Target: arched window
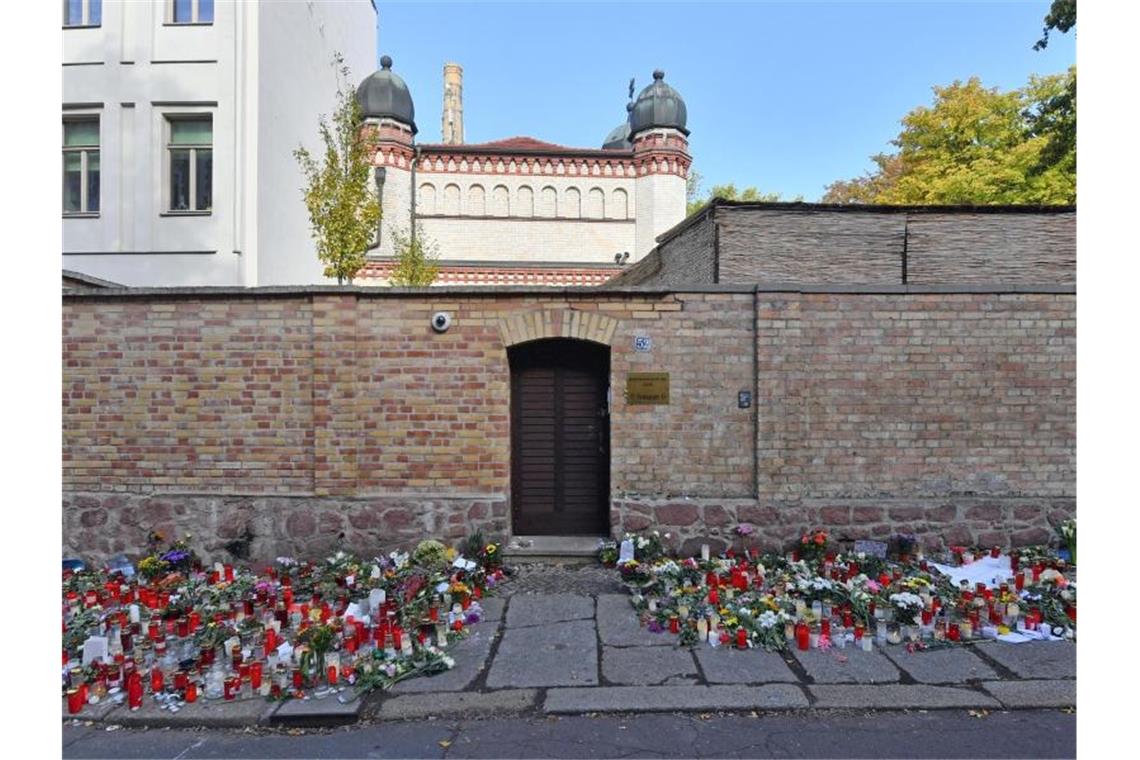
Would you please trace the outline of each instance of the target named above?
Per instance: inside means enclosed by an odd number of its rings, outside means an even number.
[[[427,183],[420,184],[417,201],[417,213],[427,215],[432,215],[437,213],[436,202],[436,189],[433,184]]]
[[[628,194],[624,189],[618,188],[612,194],[610,206],[610,218],[619,219],[629,219]]]
[[[565,197],[565,207],[563,215],[568,218],[579,218],[581,215],[581,193],[577,188],[571,187],[566,190]]]
[[[554,188],[549,185],[541,189],[536,216],[545,217],[552,217],[557,215],[558,211],[557,194]]]
[[[588,218],[597,219],[601,219],[605,217],[605,207],[604,192],[599,188],[595,187],[590,189],[587,195],[587,199],[585,215]]]
[[[493,188],[491,214],[495,216],[509,216],[510,212],[509,192],[506,186],[502,185],[498,185]]]
[[[460,189],[458,185],[454,184],[448,184],[444,189],[444,193],[443,214],[451,216],[458,216],[461,210],[460,203]]]
[[[485,191],[482,185],[475,184],[470,187],[468,193],[468,201],[466,211],[466,215],[471,216],[482,216],[486,215],[486,204]]]
[[[520,217],[532,217],[534,214],[534,193],[531,187],[523,185],[519,188],[516,214]]]

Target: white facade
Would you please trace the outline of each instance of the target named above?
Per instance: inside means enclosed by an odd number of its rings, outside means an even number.
[[[174,0],[102,0],[100,25],[63,29],[63,119],[98,117],[100,183],[97,213],[63,215],[63,268],[128,285],[239,285],[306,284],[326,282],[316,258],[301,193],[304,180],[291,152],[299,145],[318,149],[317,118],[333,110],[337,81],[331,62],[335,51],[340,51],[354,78],[375,68],[375,9],[372,0],[340,0],[336,2],[252,2],[215,0],[212,22],[174,23]],[[212,204],[208,212],[171,211],[168,143],[173,118],[209,117],[212,129]],[[205,16],[206,0],[191,0],[187,5]]]

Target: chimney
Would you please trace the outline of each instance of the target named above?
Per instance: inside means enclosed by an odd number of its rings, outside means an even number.
[[[442,143],[447,144],[460,144],[464,143],[462,92],[462,67],[455,63],[445,63],[443,73],[444,81],[442,117]]]

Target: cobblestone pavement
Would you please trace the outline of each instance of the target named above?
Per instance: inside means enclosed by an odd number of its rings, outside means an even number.
[[[591,596],[606,594],[620,594],[624,591],[615,571],[593,562],[581,565],[540,563],[521,563],[514,566],[515,574],[502,588],[502,594],[568,593]]]

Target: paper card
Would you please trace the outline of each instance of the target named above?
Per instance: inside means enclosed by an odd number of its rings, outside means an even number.
[[[361,605],[355,602],[348,604],[345,613],[345,617],[351,617],[355,620],[363,620],[365,617],[365,612]]]
[[[355,574],[349,575],[345,577],[345,583],[346,587],[350,587],[354,586],[355,582]]]
[[[290,662],[292,658],[294,650],[292,646],[287,642],[282,642],[277,648],[277,656],[279,662]]]
[[[634,548],[632,540],[626,539],[621,542],[620,546],[618,564],[625,563],[634,560]]]
[[[854,552],[880,558],[886,558],[887,554],[887,544],[883,542],[868,540],[855,540]]]
[[[369,594],[369,609],[374,612],[378,610],[382,604],[383,605],[386,599],[386,591],[383,589],[372,589]]]
[[[108,639],[105,637],[91,636],[84,642],[82,664],[85,666],[94,661],[105,661],[108,657]]]

